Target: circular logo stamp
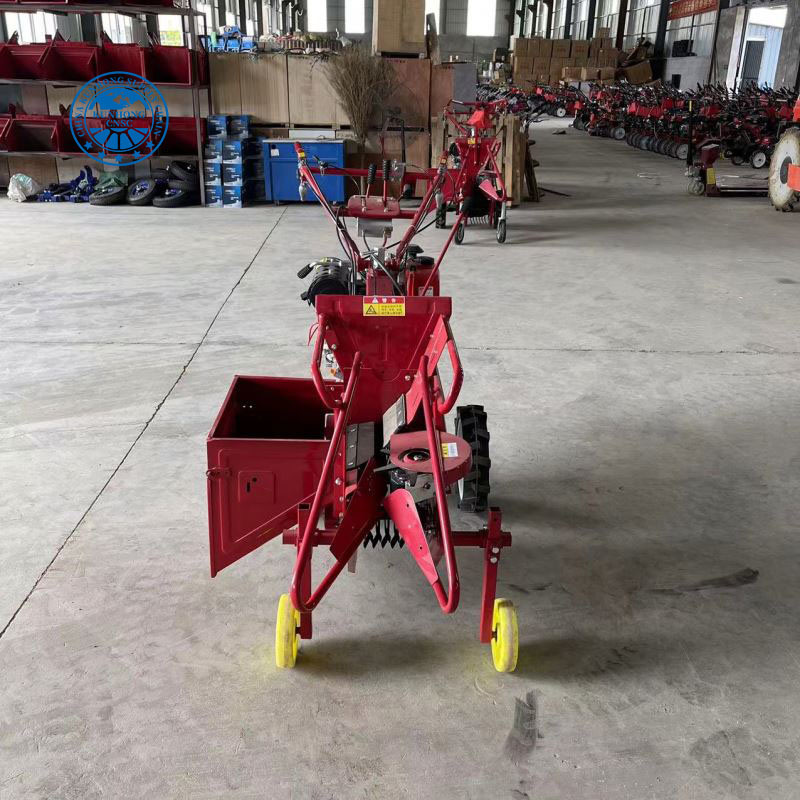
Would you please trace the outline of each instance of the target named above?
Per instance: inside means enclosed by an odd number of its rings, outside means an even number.
[[[111,166],[129,165],[152,157],[165,138],[169,120],[166,104],[162,94],[153,84],[136,74],[125,72],[111,72],[100,75],[83,85],[76,95],[70,109],[70,126],[76,142],[82,151],[96,161]]]

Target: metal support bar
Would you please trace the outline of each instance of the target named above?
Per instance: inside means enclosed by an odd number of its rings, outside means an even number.
[[[593,36],[595,28],[595,23],[597,0],[589,0],[587,20],[587,26],[586,33],[584,38],[591,39]]]
[[[670,0],[661,0],[655,40],[654,45],[654,58],[663,58],[667,56],[664,51],[669,9],[670,4]]]
[[[615,48],[619,50],[623,49],[623,44],[628,11],[629,4],[629,0],[619,0],[619,5],[615,44]]]
[[[571,38],[572,26],[573,0],[566,0],[566,8],[565,15],[564,32],[563,36],[568,39]],[[621,0],[621,2],[627,2],[627,0]]]

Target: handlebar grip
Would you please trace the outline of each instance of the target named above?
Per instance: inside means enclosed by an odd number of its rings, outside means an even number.
[[[377,170],[377,166],[374,164],[369,164],[367,172],[367,186],[371,186],[375,180]]]
[[[382,163],[382,168],[383,180],[386,181],[390,180],[391,168],[391,161],[388,159],[384,159]]]

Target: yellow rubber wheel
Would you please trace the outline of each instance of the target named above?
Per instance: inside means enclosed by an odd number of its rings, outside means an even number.
[[[518,656],[519,642],[518,625],[516,611],[511,601],[497,597],[494,603],[493,611],[491,648],[493,662],[496,670],[500,672],[511,672],[516,668]]]
[[[276,625],[275,644],[275,656],[277,668],[291,668],[295,666],[299,644],[299,638],[300,613],[293,607],[289,594],[281,594],[279,601]]]

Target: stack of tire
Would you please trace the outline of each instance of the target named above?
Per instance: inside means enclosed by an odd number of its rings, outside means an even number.
[[[127,187],[110,186],[97,190],[90,196],[89,201],[92,205],[108,206],[126,203],[135,206],[144,206],[151,205],[161,208],[173,208],[197,204],[199,200],[199,176],[196,162],[172,161],[166,169],[154,169],[150,177],[136,179]]]

